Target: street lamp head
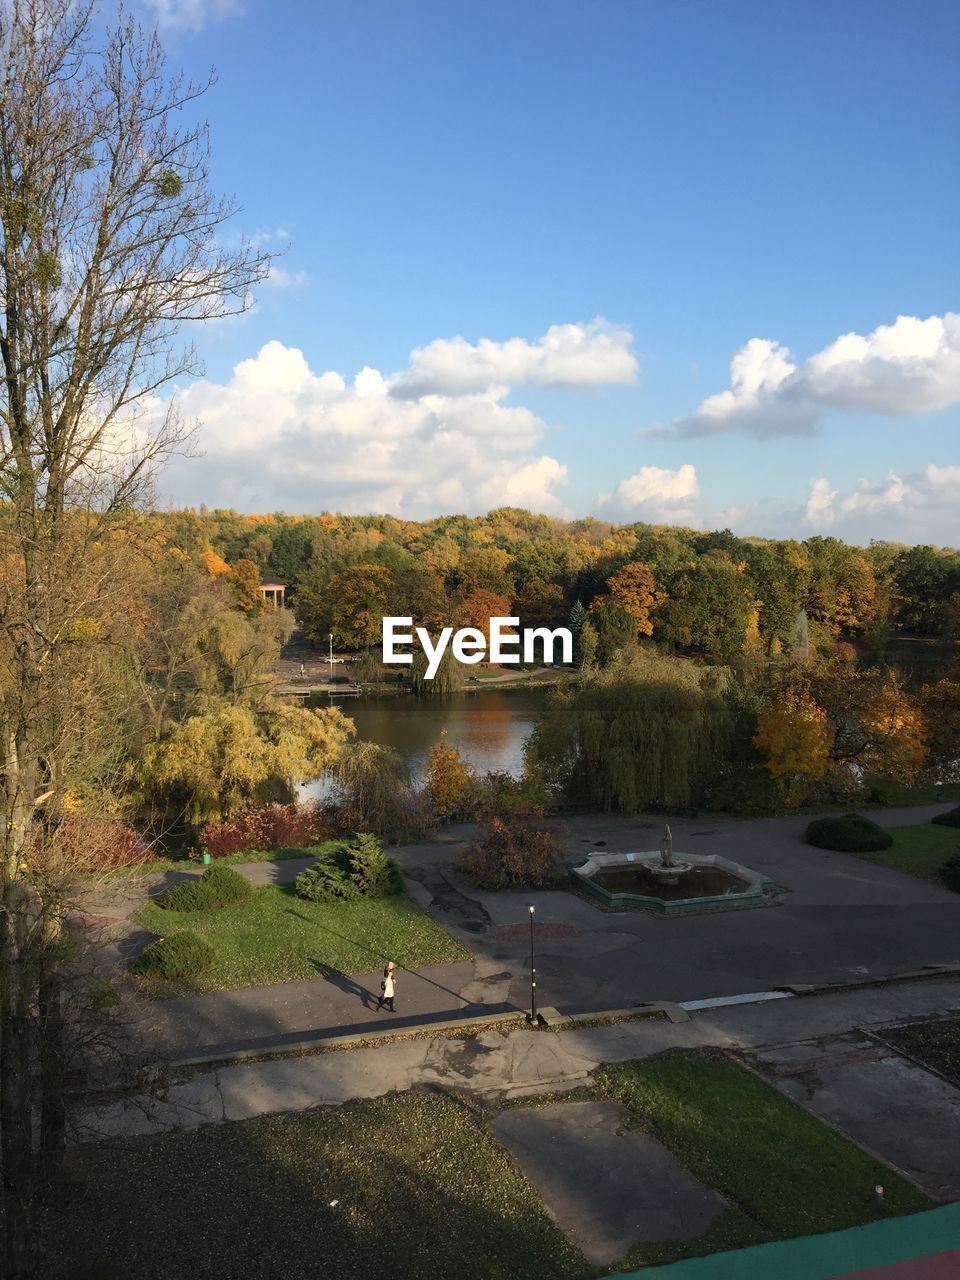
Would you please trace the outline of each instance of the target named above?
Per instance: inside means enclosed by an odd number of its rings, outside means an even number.
[[[530,915],[533,916],[534,912],[535,912],[535,908],[533,905],[529,905],[528,910]]]

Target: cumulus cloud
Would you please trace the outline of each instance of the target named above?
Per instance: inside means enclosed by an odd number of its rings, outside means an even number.
[[[812,477],[803,517],[806,524],[818,530],[852,526],[871,530],[873,536],[895,539],[907,535],[921,539],[935,536],[933,531],[941,526],[951,528],[960,499],[960,466],[939,466],[931,463],[921,471],[902,477],[892,471],[880,479],[861,478],[846,492],[835,489],[825,477]]]
[[[599,495],[596,505],[598,512],[606,518],[628,522],[641,521],[652,523],[676,522],[683,523],[693,520],[700,492],[696,470],[692,464],[687,463],[674,470],[650,466],[641,467],[637,472],[621,481],[612,492]]]
[[[598,318],[588,324],[553,325],[535,343],[517,337],[501,342],[481,338],[474,346],[459,335],[452,339],[438,339],[412,352],[410,367],[390,380],[393,395],[417,398],[427,394],[455,395],[482,391],[493,387],[546,386],[587,387],[605,384],[629,384],[636,380],[637,365],[630,349],[633,335]]]
[[[146,6],[152,13],[159,27],[166,29],[183,29],[196,32],[205,26],[241,12],[244,6],[243,0],[145,0]]]
[[[789,350],[773,340],[753,338],[731,360],[731,384],[728,389],[704,400],[691,415],[677,420],[674,425],[683,436],[698,436],[745,430],[759,437],[812,434],[824,408],[867,410],[895,416],[907,416],[942,409],[960,401],[960,314],[949,313],[924,319],[904,316],[865,335],[847,333],[799,365],[795,363]]]
[[[226,383],[199,380],[179,393],[179,410],[188,421],[198,422],[200,457],[174,462],[167,473],[166,491],[178,502],[230,505],[243,510],[340,510],[350,513],[382,511],[410,517],[443,511],[478,511],[506,503],[559,514],[566,512],[555,491],[566,481],[566,467],[540,450],[546,424],[528,408],[503,404],[508,389],[500,386],[453,394],[395,395],[392,379],[366,366],[349,382],[338,372],[313,373],[302,352],[272,340],[255,357],[239,363]]]

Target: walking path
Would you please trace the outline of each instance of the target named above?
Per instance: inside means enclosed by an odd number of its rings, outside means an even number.
[[[754,1052],[919,1017],[960,1015],[960,981],[933,980],[753,1005],[734,1005],[704,1010],[682,1023],[653,1019],[560,1031],[488,1030],[468,1039],[436,1037],[407,1038],[361,1049],[235,1064],[180,1074],[161,1100],[145,1096],[94,1101],[75,1117],[84,1139],[169,1130],[374,1097],[423,1085],[446,1086],[487,1097],[499,1098],[562,1089],[583,1083],[600,1064],[653,1055],[667,1049],[715,1047]],[[892,1121],[899,1137],[914,1131],[901,1112]],[[918,1148],[928,1140],[929,1122],[916,1127]],[[918,1149],[917,1164],[922,1168],[926,1156]]]
[[[642,912],[612,913],[575,894],[561,890],[492,894],[476,889],[455,870],[457,845],[475,831],[471,826],[449,827],[437,838],[397,849],[412,897],[472,952],[472,961],[401,973],[398,1022],[450,1019],[464,1014],[528,1008],[530,994],[528,901],[536,903],[536,965],[540,1001],[566,1013],[634,1006],[645,1000],[685,1001],[807,983],[851,982],[960,962],[960,896],[942,887],[847,855],[814,849],[800,841],[805,817],[756,821],[678,819],[673,825],[677,849],[710,850],[741,860],[784,887],[777,904],[763,909],[661,920]],[[156,1003],[145,1012],[144,1031],[155,1035],[159,1053],[174,1058],[201,1051],[264,1047],[352,1031],[369,1031],[391,1016],[374,1011],[379,972],[349,976],[332,972],[316,979],[216,992]],[[652,848],[659,836],[660,820],[591,814],[557,824],[571,862],[597,848]],[[235,867],[257,885],[291,883],[311,858],[242,864]],[[945,805],[875,813],[885,826],[922,822]],[[147,941],[142,933],[127,939],[128,947]]]

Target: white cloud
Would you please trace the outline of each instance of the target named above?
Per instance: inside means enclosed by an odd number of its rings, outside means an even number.
[[[481,338],[474,346],[459,336],[452,339],[438,339],[412,352],[410,367],[390,380],[393,395],[417,397],[432,393],[450,395],[489,390],[494,387],[545,386],[587,387],[613,383],[628,384],[636,380],[637,364],[631,350],[632,334],[598,318],[587,324],[554,325],[534,343],[517,337],[501,342]]]
[[[599,495],[596,504],[597,510],[606,518],[628,522],[639,521],[654,523],[672,522],[685,523],[693,519],[700,493],[696,469],[689,462],[673,470],[646,465],[619,483],[612,492]]]
[[[952,529],[955,542],[954,517],[960,498],[960,467],[931,465],[904,478],[892,471],[882,479],[861,478],[846,492],[837,491],[825,477],[810,478],[808,498],[803,517],[806,524],[818,530],[839,527],[843,531],[870,530],[870,536],[923,541],[935,538],[937,529]]]
[[[565,510],[555,491],[566,480],[566,467],[539,450],[546,426],[530,409],[502,404],[508,389],[501,386],[456,394],[394,395],[393,380],[366,366],[348,383],[339,372],[313,373],[302,352],[272,340],[253,358],[239,363],[225,384],[199,380],[180,392],[179,405],[184,417],[201,425],[198,443],[204,456],[171,464],[165,488],[177,502],[235,506],[242,510],[318,511],[327,508],[353,513],[379,511],[409,516],[446,511],[479,511],[507,503],[560,514]]]
[[[898,417],[940,410],[960,401],[960,314],[951,313],[922,320],[900,315],[894,324],[881,326],[865,336],[847,333],[801,364],[794,364],[789,350],[772,340],[753,338],[731,360],[731,388],[705,399],[692,414],[674,422],[681,435],[694,436],[742,430],[764,437],[813,433],[824,407],[868,410]]]
[[[244,5],[243,0],[145,0],[146,6],[153,14],[159,27],[165,29],[184,29],[196,32],[205,26],[242,12]]]
[[[268,287],[279,289],[295,288],[304,285],[308,280],[307,272],[301,271],[289,272],[273,263],[270,267],[267,275],[263,282]]]

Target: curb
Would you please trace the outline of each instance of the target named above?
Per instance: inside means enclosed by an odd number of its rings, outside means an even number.
[[[905,982],[960,976],[960,965],[931,965],[918,970],[883,976],[861,978],[839,983],[791,984],[764,991],[678,1002],[666,1001],[648,1002],[625,1008],[565,1014],[550,1006],[538,1010],[538,1023],[542,1028],[573,1029],[585,1023],[637,1021],[650,1017],[663,1017],[673,1023],[689,1022],[692,1014],[703,1010],[838,993]],[[319,1033],[277,1045],[231,1050],[215,1049],[187,1056],[162,1059],[162,1065],[171,1069],[183,1069],[315,1053],[327,1050],[348,1050],[388,1044],[402,1039],[442,1037],[451,1032],[476,1032],[508,1025],[512,1029],[530,1024],[528,1014],[520,1009],[506,1012],[411,1024],[404,1027],[375,1033],[365,1032],[329,1036]]]

